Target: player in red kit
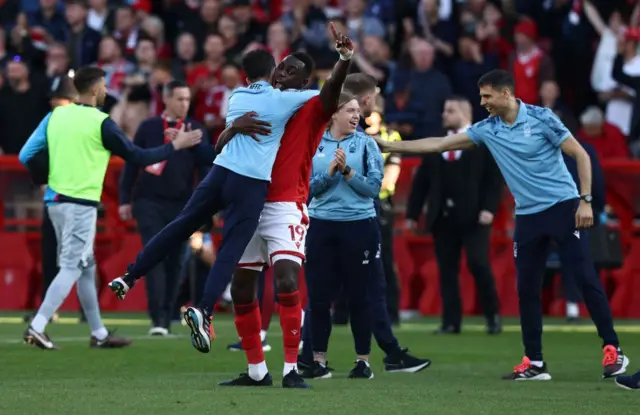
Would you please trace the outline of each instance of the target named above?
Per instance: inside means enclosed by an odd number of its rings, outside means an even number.
[[[270,386],[273,382],[266,365],[260,336],[261,320],[256,294],[257,281],[263,268],[267,266],[273,267],[278,302],[280,306],[280,323],[282,327],[285,359],[282,386],[286,388],[309,388],[297,370],[297,357],[301,334],[302,312],[298,287],[298,277],[304,257],[305,238],[309,221],[306,204],[308,196],[312,160],[328,122],[337,108],[339,98],[350,64],[353,48],[351,40],[335,31],[331,25],[340,59],[317,97],[310,99],[288,122],[274,165],[271,182],[259,225],[245,251],[233,277],[231,290],[236,316],[235,320],[238,333],[249,364],[248,372],[235,379],[220,384],[227,386]],[[307,84],[314,63],[306,54],[294,53],[283,60],[274,73],[274,86],[281,89],[302,88]],[[247,135],[264,133],[265,124],[251,118],[257,114],[247,114],[221,135],[216,149],[221,149],[237,131]]]

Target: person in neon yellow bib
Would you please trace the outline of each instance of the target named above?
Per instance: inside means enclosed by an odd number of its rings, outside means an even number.
[[[19,160],[32,172],[47,173],[47,186],[44,197],[47,211],[54,227],[58,246],[58,263],[60,270],[50,285],[40,308],[24,334],[25,343],[44,349],[53,350],[58,349],[45,332],[46,325],[68,295],[73,285],[77,282],[78,295],[91,330],[90,346],[100,348],[118,348],[130,345],[130,340],[111,336],[102,323],[94,281],[95,267],[93,252],[93,243],[96,231],[97,207],[101,198],[105,173],[112,154],[143,166],[150,165],[167,159],[177,150],[191,147],[201,142],[201,131],[186,131],[183,127],[172,142],[160,147],[144,150],[132,144],[116,124],[96,107],[103,104],[106,94],[105,72],[98,68],[86,67],[77,71],[74,78],[74,84],[79,96],[77,103],[56,108],[44,118],[20,151]]]

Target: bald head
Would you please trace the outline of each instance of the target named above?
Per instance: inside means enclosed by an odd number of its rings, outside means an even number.
[[[453,97],[446,100],[443,113],[443,126],[448,129],[457,130],[466,126],[472,123],[472,107],[470,101],[463,97]]]

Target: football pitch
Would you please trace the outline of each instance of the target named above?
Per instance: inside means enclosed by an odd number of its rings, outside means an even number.
[[[387,374],[383,372],[382,354],[374,343],[371,363],[376,377],[371,380],[347,380],[346,375],[353,365],[354,355],[350,331],[344,327],[334,328],[327,359],[335,370],[333,379],[312,381],[310,390],[281,390],[282,359],[280,327],[275,315],[268,339],[273,349],[265,355],[276,385],[271,388],[222,388],[216,384],[245,370],[244,354],[226,351],[226,345],[237,340],[232,321],[228,316],[215,318],[217,338],[210,354],[200,354],[191,347],[186,328],[175,324],[173,338],[151,338],[147,336],[148,322],[143,315],[106,315],[105,324],[110,328],[118,327],[117,335],[131,336],[134,340],[132,348],[121,350],[89,350],[88,327],[69,314],[48,328],[49,335],[63,350],[49,352],[25,346],[21,340],[25,326],[18,314],[2,314],[0,318],[0,414],[12,415],[33,414],[155,414],[232,414],[236,415],[329,414],[403,415],[408,414],[566,414],[638,413],[640,395],[617,388],[611,380],[601,380],[601,359],[600,342],[590,321],[575,325],[566,325],[560,320],[546,320],[544,341],[546,358],[553,380],[546,382],[510,382],[499,379],[520,361],[522,350],[517,320],[505,321],[505,334],[492,337],[485,335],[480,319],[467,319],[463,334],[456,336],[436,336],[431,333],[437,320],[427,319],[404,324],[395,331],[402,343],[414,354],[432,359],[432,366],[417,374]],[[618,321],[618,327],[624,352],[631,358],[630,372],[640,367],[640,322]]]

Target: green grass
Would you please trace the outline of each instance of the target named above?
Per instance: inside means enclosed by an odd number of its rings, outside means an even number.
[[[312,381],[312,390],[284,390],[279,387],[282,368],[281,337],[276,315],[269,339],[274,351],[267,353],[267,362],[278,386],[261,389],[219,388],[217,382],[233,377],[246,368],[243,354],[225,351],[226,344],[236,340],[234,327],[228,318],[216,319],[217,338],[210,354],[199,354],[191,347],[185,327],[176,327],[177,338],[152,339],[145,336],[149,323],[140,316],[110,316],[105,322],[110,327],[119,327],[118,334],[135,337],[134,346],[125,350],[92,350],[88,348],[88,326],[75,323],[74,317],[48,327],[49,333],[64,349],[56,352],[46,352],[20,344],[24,326],[16,314],[0,316],[0,414],[123,414],[248,414],[364,414],[368,415],[443,414],[564,414],[637,413],[639,395],[615,387],[612,381],[601,381],[601,359],[600,342],[591,325],[569,326],[554,324],[547,326],[544,338],[545,354],[553,379],[549,382],[509,382],[499,378],[518,362],[522,353],[519,330],[515,320],[509,321],[504,334],[492,338],[484,334],[479,319],[468,319],[463,335],[446,337],[432,336],[435,320],[425,320],[405,325],[396,332],[402,344],[411,348],[412,353],[433,359],[433,366],[417,374],[385,374],[382,369],[382,354],[374,345],[372,364],[376,377],[372,380],[349,381],[345,378],[353,363],[353,350],[350,332],[341,326],[333,330],[328,359],[336,369],[333,380]],[[630,322],[620,322],[619,329],[625,352],[632,358],[640,358],[640,326]]]

